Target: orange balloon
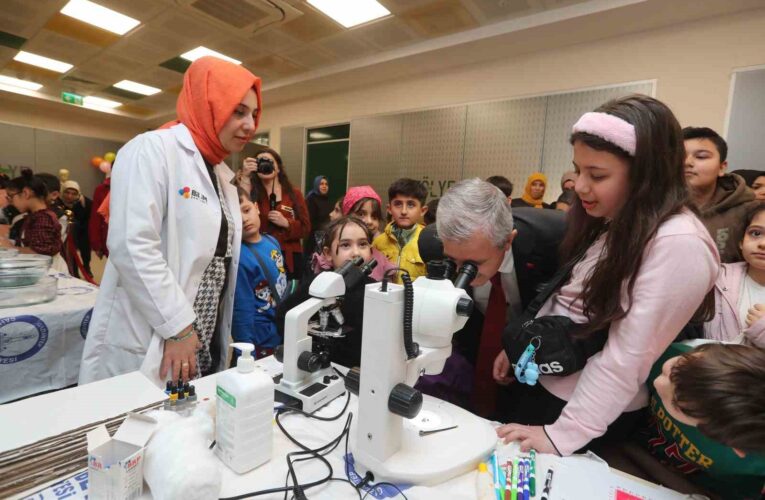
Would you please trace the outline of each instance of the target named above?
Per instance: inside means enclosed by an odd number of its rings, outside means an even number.
[[[91,165],[95,168],[99,168],[100,164],[105,160],[102,157],[96,156],[91,158]]]

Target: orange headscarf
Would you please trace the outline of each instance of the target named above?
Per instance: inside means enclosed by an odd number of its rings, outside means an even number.
[[[544,183],[545,187],[547,186],[547,179],[545,175],[541,173],[537,172],[530,175],[527,180],[525,186],[523,195],[521,197],[525,202],[532,206],[536,208],[543,208],[543,199],[541,198],[537,200],[531,197],[531,184],[535,181],[540,181]]]
[[[255,120],[255,128],[257,129],[262,110],[261,95],[261,80],[242,66],[211,56],[205,56],[194,61],[185,73],[183,87],[176,104],[177,120],[165,124],[160,128],[167,128],[181,122],[188,128],[199,151],[208,162],[214,165],[220,163],[229,153],[221,144],[218,138],[218,134],[248,90],[252,88],[257,96],[258,109]]]
[[[199,151],[208,162],[214,165],[219,163],[230,153],[219,144],[218,133],[229,118],[248,90],[253,88],[257,96],[258,109],[255,120],[255,130],[257,128],[262,111],[261,92],[261,79],[252,74],[249,70],[230,62],[210,56],[205,56],[194,61],[185,73],[183,87],[176,106],[178,119],[164,124],[159,128],[163,129],[182,123],[188,128]],[[103,201],[98,211],[108,223],[110,212],[110,192]]]

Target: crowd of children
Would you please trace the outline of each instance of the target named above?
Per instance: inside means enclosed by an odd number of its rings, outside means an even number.
[[[760,387],[765,380],[765,287],[765,209],[751,188],[761,176],[726,174],[726,142],[710,128],[680,128],[670,110],[659,102],[645,97],[609,103],[582,118],[572,136],[575,171],[565,173],[561,181],[563,192],[554,207],[543,202],[547,179],[541,172],[530,175],[520,198],[512,198],[513,183],[502,175],[488,178],[513,207],[554,208],[567,212],[568,232],[561,245],[564,260],[574,267],[542,306],[537,316],[564,316],[585,327],[584,336],[607,330],[606,344],[576,373],[544,377],[534,388],[515,382],[509,394],[526,402],[497,417],[511,423],[498,428],[499,436],[520,441],[523,446],[566,455],[585,448],[598,449],[624,469],[681,490],[728,498],[757,498],[765,482],[765,401]],[[283,277],[277,241],[258,233],[258,224],[247,222],[257,210],[243,191],[241,203],[246,248],[265,247],[264,257],[241,259],[237,292],[235,339],[255,342],[262,357],[280,342],[287,311],[307,298],[311,281],[319,272],[336,269],[355,256],[378,264],[367,282],[379,281],[385,273],[398,282],[403,269],[414,279],[426,273],[426,264],[418,250],[419,235],[437,207],[419,181],[405,178],[394,180],[388,191],[385,220],[382,198],[369,186],[353,186],[333,205],[322,200],[326,222],[310,230],[316,243],[307,259],[306,274],[296,292],[281,298]],[[310,327],[315,342],[331,351],[333,361],[351,367],[360,363],[363,313],[363,286],[348,292],[338,305],[344,323]],[[694,323],[707,344],[672,343]],[[507,355],[502,351],[494,368],[498,384],[509,382]],[[628,139],[608,131],[626,127]],[[316,178],[314,191],[320,195],[324,178]],[[464,367],[464,357],[446,366]],[[469,398],[453,398],[470,408]],[[265,261],[272,269],[266,273],[259,269]]]

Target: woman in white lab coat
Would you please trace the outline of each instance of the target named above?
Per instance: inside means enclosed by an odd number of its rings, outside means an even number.
[[[234,174],[222,160],[232,152],[241,151],[255,133],[261,109],[260,79],[242,67],[213,57],[204,57],[194,62],[185,74],[183,88],[177,102],[178,121],[166,124],[161,129],[138,135],[119,151],[112,173],[108,246],[110,254],[86,339],[78,382],[83,384],[139,369],[160,387],[167,380],[188,379],[223,369],[227,352],[241,236],[241,221],[237,191],[230,182]]]

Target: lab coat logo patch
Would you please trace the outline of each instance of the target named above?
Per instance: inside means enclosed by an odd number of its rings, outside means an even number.
[[[22,361],[36,354],[47,342],[49,333],[47,325],[38,317],[29,315],[0,318],[0,364],[10,364]]]
[[[187,186],[186,186],[178,190],[179,195],[186,199],[192,199],[200,201],[205,204],[207,203],[207,197],[203,195],[198,191]]]

